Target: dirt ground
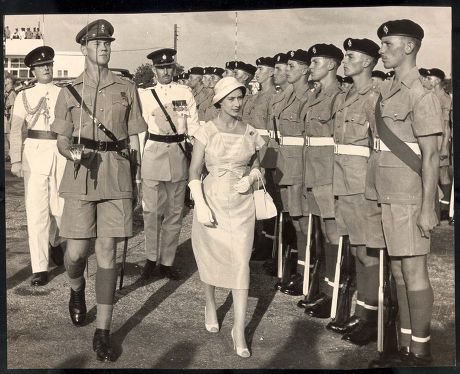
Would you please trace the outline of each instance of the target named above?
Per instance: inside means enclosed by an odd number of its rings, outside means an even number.
[[[327,331],[325,327],[328,321],[309,318],[295,306],[300,297],[291,297],[273,290],[275,279],[264,274],[261,262],[251,262],[251,281],[247,317],[247,340],[253,356],[248,359],[239,358],[233,351],[230,333],[233,317],[231,293],[223,288],[217,290],[218,314],[221,330],[216,334],[209,334],[204,327],[204,299],[190,241],[191,212],[186,213],[176,263],[184,278],[178,282],[159,279],[145,286],[137,282],[144,262],[143,247],[142,216],[137,215],[135,219],[136,234],[129,242],[124,288],[116,294],[116,304],[113,317],[112,340],[119,357],[115,363],[99,363],[91,347],[96,312],[94,287],[96,267],[94,253],[89,259],[87,288],[88,324],[78,328],[73,326],[68,315],[69,289],[63,267],[50,267],[50,284],[40,288],[30,287],[31,266],[28,245],[22,180],[14,177],[6,170],[6,262],[7,314],[7,368],[14,368],[182,368],[205,369],[232,368],[289,368],[293,369],[310,368],[337,369],[366,368],[369,361],[376,356],[376,343],[360,348],[341,340],[340,336]],[[430,274],[435,295],[432,328],[433,366],[450,366],[455,364],[454,253],[453,227],[443,224],[435,230],[429,264]],[[121,262],[121,242],[117,255]]]

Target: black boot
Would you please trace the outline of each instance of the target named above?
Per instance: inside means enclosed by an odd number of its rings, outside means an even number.
[[[93,339],[93,349],[96,353],[97,360],[105,362],[110,362],[115,361],[114,355],[111,349],[110,340],[110,330],[96,329]]]
[[[369,344],[369,343],[377,340],[377,324],[362,320],[351,332],[345,334],[342,339],[350,342],[354,344],[359,346],[363,346]]]
[[[146,281],[153,277],[155,268],[156,266],[156,261],[152,261],[147,259],[142,272],[141,277],[142,280]]]
[[[306,307],[305,312],[305,313],[310,316],[316,318],[325,319],[330,318],[331,310],[332,299],[330,297],[326,296],[320,300],[316,305],[311,308],[307,309]]]
[[[315,298],[310,300],[306,297],[298,302],[297,305],[299,308],[310,309],[314,307],[316,305],[323,299],[326,297],[328,297],[323,293],[322,292],[315,295]]]
[[[340,334],[344,334],[352,331],[361,320],[356,315],[352,315],[343,325],[342,323],[338,323],[335,319],[328,323],[329,324],[325,327],[329,330]]]
[[[69,313],[72,321],[75,326],[80,326],[84,324],[86,317],[87,310],[86,306],[85,297],[85,283],[84,281],[82,288],[77,291],[71,290],[69,304]]]
[[[299,296],[303,294],[303,275],[298,273],[293,275],[287,283],[281,287],[280,291],[288,295],[295,296]]]

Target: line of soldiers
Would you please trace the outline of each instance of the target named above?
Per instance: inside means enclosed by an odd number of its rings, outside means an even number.
[[[361,346],[383,336],[377,329],[378,308],[383,315],[379,286],[386,251],[389,256],[399,309],[398,355],[375,362],[376,366],[431,363],[430,324],[433,295],[427,272],[426,256],[430,248],[430,232],[437,223],[435,195],[439,164],[440,135],[448,138],[446,116],[436,95],[424,88],[415,60],[423,38],[423,28],[409,20],[389,21],[380,26],[377,33],[382,42],[381,48],[372,40],[347,38],[341,49],[331,44],[315,44],[307,50],[300,49],[257,59],[256,66],[240,61],[227,61],[225,69],[192,67],[187,74],[176,77],[191,87],[174,82],[176,50],[167,48],[154,51],[146,57],[152,61],[157,85],[138,90],[132,81],[115,75],[108,68],[114,28],[107,20],[97,20],[85,26],[76,37],[85,58],[86,69],[71,85],[61,89],[52,84],[53,49],[42,46],[30,52],[24,60],[37,78],[38,84],[17,96],[13,110],[10,154],[13,174],[25,177],[29,242],[33,272],[32,285],[46,285],[49,247],[57,265],[64,263],[70,284],[69,314],[75,326],[86,324],[85,278],[84,271],[91,238],[95,238],[97,266],[96,281],[97,318],[93,346],[99,361],[115,361],[110,335],[116,279],[116,240],[132,236],[133,203],[143,202],[146,262],[140,278],[146,282],[159,275],[177,281],[181,273],[173,266],[181,228],[188,175],[189,142],[202,121],[213,119],[219,112],[210,104],[215,84],[222,76],[234,76],[248,88],[254,76],[260,87],[258,94],[245,96],[240,120],[255,127],[268,143],[259,155],[269,190],[279,208],[280,215],[257,226],[253,260],[267,259],[267,273],[279,275],[278,289],[288,294],[305,296],[298,304],[311,317],[331,319],[327,329],[344,334],[343,338]],[[350,289],[353,259],[358,293],[354,316],[350,316]],[[373,70],[380,56],[386,69],[394,69],[394,78]],[[343,60],[346,79],[340,85],[336,73]],[[22,151],[23,124],[27,125],[27,137]],[[54,250],[66,239],[66,252]],[[320,270],[326,275],[320,287]]]

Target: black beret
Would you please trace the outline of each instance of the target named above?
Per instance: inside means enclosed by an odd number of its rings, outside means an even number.
[[[257,68],[251,64],[248,64],[241,61],[236,61],[235,64],[235,69],[244,71],[253,76],[254,76],[255,72],[256,72]]]
[[[188,72],[184,72],[183,74],[182,72],[182,78],[180,79],[186,79],[184,80],[189,79],[189,73]]]
[[[311,59],[311,57],[307,51],[301,49],[295,50],[297,51],[292,50],[287,53],[288,60],[293,60],[304,63],[308,65],[310,65]]]
[[[287,64],[289,58],[288,57],[287,53],[277,53],[273,58],[275,62],[275,64]]]
[[[347,83],[351,84],[353,83],[353,79],[349,76],[345,76],[344,78],[343,76],[342,83]]]
[[[337,74],[336,77],[339,83],[342,83],[343,81],[343,77]]]
[[[204,67],[203,70],[203,75],[208,75],[212,74],[213,67],[209,66],[208,67]]]
[[[424,77],[428,76],[427,75],[427,69],[423,68],[420,68],[419,70],[419,74]]]
[[[310,55],[310,59],[314,57],[325,57],[334,59],[338,61],[339,62],[341,62],[344,56],[342,51],[339,48],[332,44],[327,44],[321,43],[323,44],[316,44],[311,47],[308,51],[309,55]]]
[[[219,67],[212,67],[211,74],[218,75],[216,76],[222,77],[222,76],[225,71],[225,70]]]
[[[190,68],[188,72],[190,73],[188,74],[199,75],[203,75],[204,71],[205,70],[201,67],[194,67]]]
[[[173,75],[173,80],[172,78],[173,82],[178,82],[179,78],[179,76],[177,75]]]
[[[435,68],[431,68],[433,69],[427,69],[426,72],[427,75],[425,76],[433,76],[439,78],[440,80],[444,80],[445,78],[445,74],[441,69]]]
[[[55,54],[54,50],[50,47],[46,46],[41,46],[34,49],[25,56],[24,61],[25,65],[30,68],[35,66],[42,65],[53,62],[53,59]]]
[[[80,31],[75,38],[77,43],[82,44],[82,45],[89,41],[94,40],[107,40],[112,41],[116,39],[112,37],[114,29],[111,23],[106,20],[102,19],[98,19],[90,23],[81,30]]]
[[[424,36],[424,31],[421,26],[414,22],[407,19],[403,19],[399,20],[388,21],[384,23],[378,28],[377,33],[379,39],[388,36],[403,36],[410,37],[422,40]]]
[[[387,76],[383,71],[377,70],[373,70],[371,76],[374,77],[381,78],[379,79],[385,80]]]
[[[236,61],[228,61],[227,63],[226,61],[225,68],[226,69],[232,70],[235,69],[235,65]]]
[[[371,40],[366,38],[362,39],[356,39],[348,38],[344,41],[343,46],[346,51],[351,50],[360,52],[365,54],[376,59],[380,58],[379,51],[380,48],[378,44]]]
[[[386,79],[388,79],[392,78],[395,74],[394,70],[392,70],[386,73]]]
[[[266,66],[274,68],[275,62],[274,58],[270,57],[261,57],[256,60],[256,65],[259,66]]]
[[[148,55],[147,56],[148,59],[152,60],[153,66],[165,66],[174,64],[174,56],[175,56],[177,52],[175,49],[168,48],[164,48],[152,52]]]

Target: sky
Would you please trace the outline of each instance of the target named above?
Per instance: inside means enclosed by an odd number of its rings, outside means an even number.
[[[9,15],[5,16],[5,24],[13,30],[17,27],[36,27],[39,23],[45,35],[45,44],[52,47],[57,51],[79,51],[79,46],[75,41],[75,36],[87,23],[100,18],[104,18],[113,24],[115,31],[110,68],[126,68],[133,72],[142,64],[150,61],[145,56],[155,49],[174,46],[174,24],[178,25],[177,61],[187,69],[193,66],[224,66],[225,62],[234,59],[236,42],[237,59],[254,64],[257,58],[263,56],[272,56],[278,53],[300,48],[306,50],[312,45],[318,43],[331,43],[341,48],[346,37],[369,38],[380,44],[376,34],[377,29],[384,21],[407,18],[419,23],[426,33],[416,62],[419,67],[432,68],[437,67],[445,71],[447,77],[451,77],[451,8],[447,7],[391,7],[320,8],[285,9],[272,10],[170,13],[116,14],[73,14]],[[385,70],[380,61],[375,69]],[[341,67],[337,73],[344,75]]]

